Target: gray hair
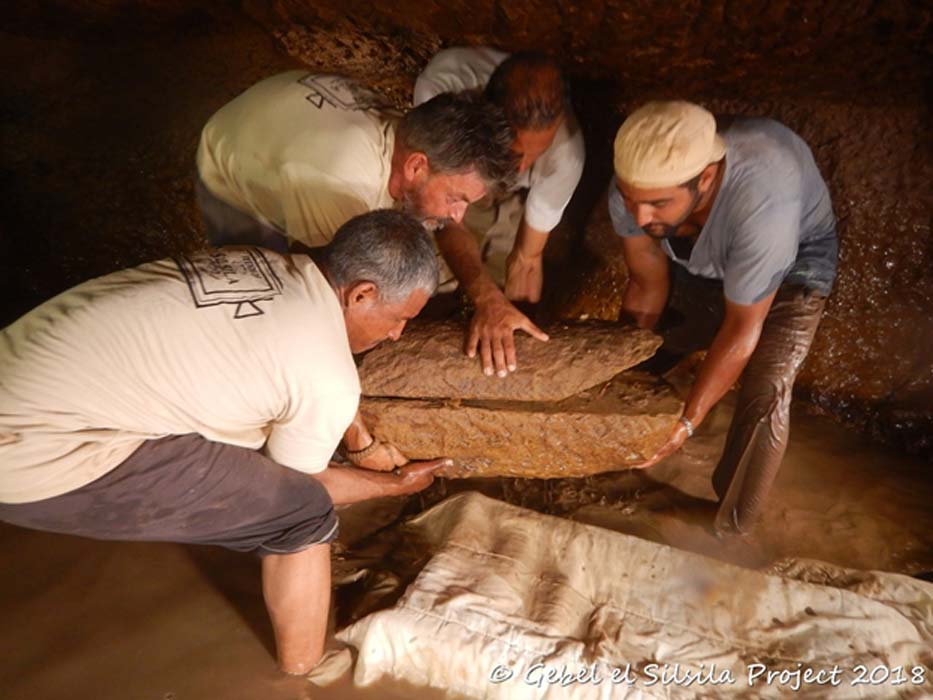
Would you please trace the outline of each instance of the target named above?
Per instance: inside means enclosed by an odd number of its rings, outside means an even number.
[[[395,210],[381,209],[354,217],[340,227],[332,240],[321,252],[321,259],[333,284],[339,287],[346,287],[359,282],[367,281],[377,285],[381,300],[394,303],[405,299],[416,289],[423,289],[430,297],[438,285],[439,268],[435,248],[423,226],[412,216]]]
[[[425,153],[432,171],[447,174],[459,174],[474,170],[490,189],[509,187],[517,174],[517,159],[512,149],[514,134],[504,113],[477,91],[465,91],[458,93],[442,93],[409,111],[398,124],[397,138],[406,149]]]

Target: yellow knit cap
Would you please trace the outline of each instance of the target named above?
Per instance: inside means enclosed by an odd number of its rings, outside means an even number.
[[[716,131],[715,119],[709,111],[697,105],[683,101],[649,102],[632,113],[619,128],[614,145],[614,165],[616,176],[628,185],[643,189],[662,188],[678,186],[696,176],[708,165],[721,159],[725,154],[725,144]]]

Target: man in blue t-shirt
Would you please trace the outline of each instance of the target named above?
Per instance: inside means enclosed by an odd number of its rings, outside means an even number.
[[[794,378],[808,352],[836,272],[837,242],[829,193],[805,141],[784,126],[769,119],[737,119],[719,134],[712,113],[688,102],[652,102],[630,115],[618,132],[614,148],[615,186],[611,188],[609,207],[614,229],[623,239],[624,254],[630,277],[621,306],[641,327],[654,328],[671,296],[697,308],[712,283],[719,292],[718,311],[707,305],[701,314],[717,316],[718,327],[686,401],[683,415],[664,445],[642,467],[650,466],[677,450],[741,375],[742,385],[723,454],[712,479],[721,503],[715,524],[717,531],[748,531],[754,522],[780,466],[789,436],[789,408]]]

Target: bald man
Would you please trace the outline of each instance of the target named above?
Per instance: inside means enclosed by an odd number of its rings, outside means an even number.
[[[488,198],[469,207],[462,226],[450,225],[437,238],[449,268],[442,271],[442,290],[454,289],[458,280],[476,308],[467,338],[466,351],[472,356],[479,350],[484,371],[502,377],[517,367],[512,333],[519,328],[542,340],[547,337],[509,302],[514,301],[539,302],[543,285],[543,253],[550,231],[557,226],[581,176],[585,155],[583,137],[568,103],[566,82],[556,61],[536,52],[523,52],[512,55],[485,47],[459,47],[437,53],[417,79],[414,90],[414,105],[419,105],[440,93],[482,89],[488,99],[503,110],[515,134],[512,148],[519,159],[519,178],[510,191],[494,199]]]

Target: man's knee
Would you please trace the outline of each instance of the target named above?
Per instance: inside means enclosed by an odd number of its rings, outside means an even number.
[[[314,545],[331,543],[337,536],[339,523],[331,498],[321,483],[309,475],[298,472],[287,473],[276,499],[269,506],[269,516],[264,529],[264,537],[255,544],[259,554],[287,554],[302,551]]]

